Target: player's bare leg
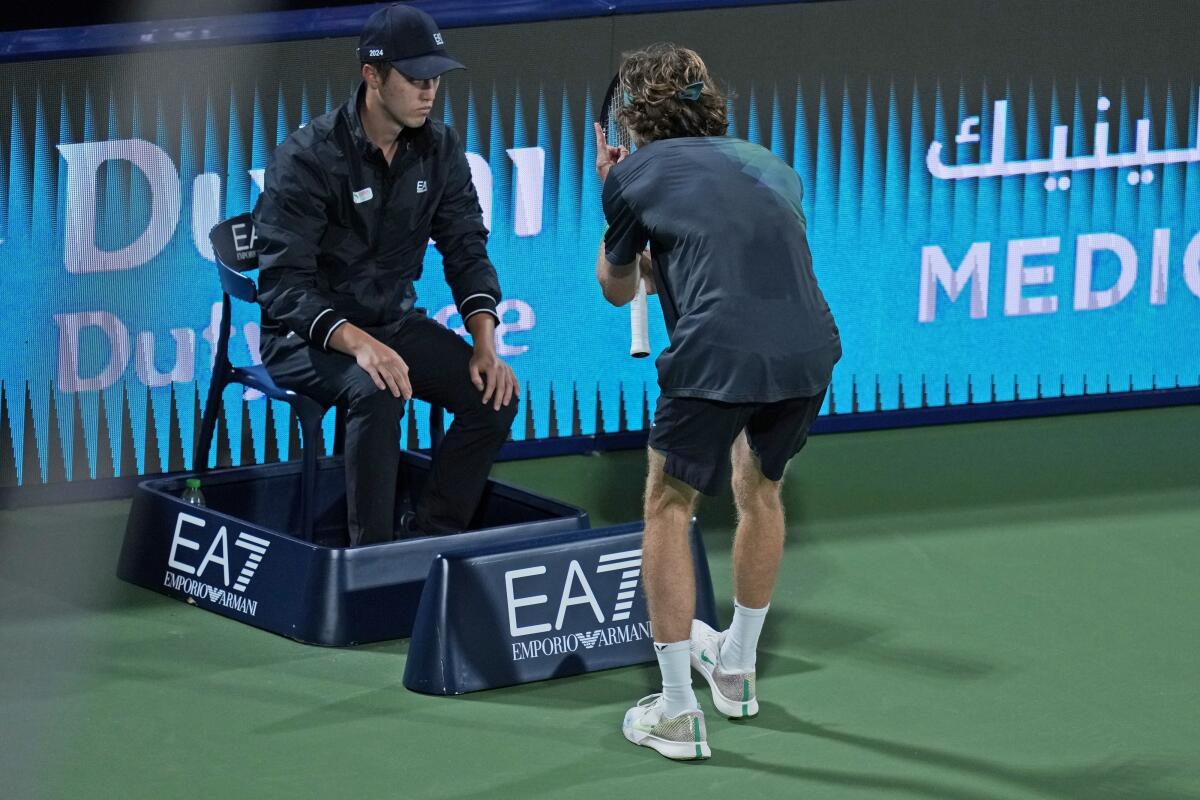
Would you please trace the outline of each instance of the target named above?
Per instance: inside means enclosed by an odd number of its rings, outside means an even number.
[[[688,638],[695,602],[695,588],[688,529],[698,494],[693,488],[664,472],[665,456],[649,448],[649,464],[644,504],[645,530],[643,542],[643,567],[644,583],[655,640],[661,642],[677,642]]]
[[[697,496],[695,489],[664,473],[665,456],[650,448],[645,500],[645,527],[643,543],[643,578],[654,638],[654,645],[662,676],[663,692],[645,698],[627,712],[623,724],[623,734],[633,743],[650,747],[672,759],[698,759],[710,756],[702,712],[691,686],[690,665],[690,629],[695,603],[695,582],[688,531]]]
[[[757,644],[781,562],[785,532],[780,482],[770,480],[762,473],[759,460],[750,448],[744,430],[736,439],[731,450],[733,473],[732,485],[738,517],[732,555],[735,596],[734,618],[729,630],[720,633],[699,620],[694,622],[691,634],[692,665],[704,676],[712,691],[714,703],[723,714],[732,717],[754,716],[758,711],[755,668]]]
[[[732,554],[735,597],[740,605],[750,608],[763,608],[770,602],[780,565],[785,535],[784,511],[781,496],[781,481],[772,481],[763,475],[758,458],[750,448],[744,430],[736,439],[731,450],[733,472],[732,485],[738,519]]]

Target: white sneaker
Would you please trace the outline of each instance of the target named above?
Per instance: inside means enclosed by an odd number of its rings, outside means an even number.
[[[639,700],[637,705],[626,712],[622,726],[624,737],[636,745],[651,747],[665,757],[677,760],[690,760],[707,759],[712,755],[706,739],[704,715],[701,710],[689,711],[672,718],[664,718],[662,694],[653,694]]]
[[[718,711],[729,718],[753,717],[760,711],[756,695],[756,671],[740,672],[725,671],[720,665],[721,647],[727,632],[718,632],[701,620],[693,620],[690,638],[690,651],[692,667],[701,673],[710,686],[714,703]]]

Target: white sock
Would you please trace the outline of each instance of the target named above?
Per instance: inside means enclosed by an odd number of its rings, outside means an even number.
[[[735,601],[733,620],[722,645],[720,655],[721,666],[724,670],[732,672],[747,672],[755,670],[757,644],[769,605],[757,609],[744,607]]]
[[[685,712],[699,710],[699,705],[692,688],[691,678],[690,647],[688,640],[669,643],[653,643],[661,673],[663,685],[664,717],[671,718]]]

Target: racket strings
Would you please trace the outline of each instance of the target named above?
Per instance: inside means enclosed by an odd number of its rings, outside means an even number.
[[[613,78],[608,90],[602,112],[601,124],[604,129],[608,142],[612,145],[622,147],[632,152],[633,144],[628,131],[619,121],[618,115],[624,104],[624,98],[620,85],[619,76]]]

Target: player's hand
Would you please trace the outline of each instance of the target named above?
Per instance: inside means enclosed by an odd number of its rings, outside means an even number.
[[[383,391],[389,391],[395,398],[402,398],[407,402],[412,396],[412,389],[408,374],[409,370],[408,365],[396,351],[373,337],[365,333],[354,342],[353,354],[358,365],[369,374],[377,387]]]
[[[475,348],[469,362],[469,371],[471,380],[474,386],[483,393],[482,404],[490,403],[497,412],[502,406],[507,406],[519,396],[519,385],[512,369],[489,348]]]
[[[657,293],[656,280],[652,260],[648,249],[639,254],[638,263],[640,276],[646,288],[647,295],[652,295]]]
[[[606,180],[609,170],[628,155],[629,151],[623,147],[615,147],[608,144],[605,131],[597,121],[594,126],[596,138],[596,171],[602,182]]]

